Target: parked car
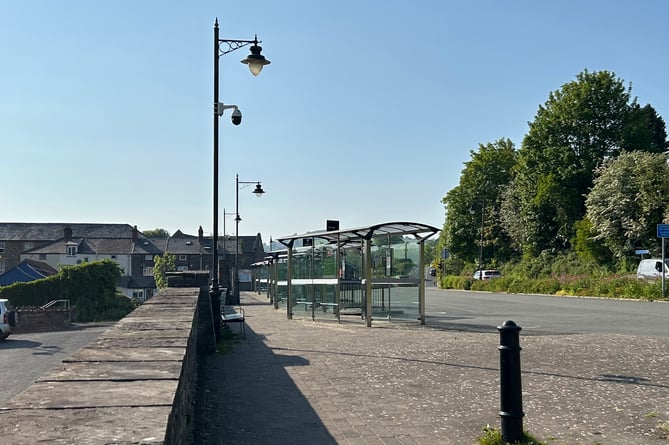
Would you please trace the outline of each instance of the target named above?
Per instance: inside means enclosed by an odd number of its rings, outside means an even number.
[[[477,280],[488,280],[501,277],[501,273],[499,270],[491,269],[489,270],[478,270],[474,273],[473,278]]]
[[[645,259],[640,261],[637,271],[637,278],[641,279],[652,280],[661,279],[663,271],[662,263],[662,259]],[[665,277],[669,277],[669,266],[665,263],[664,267],[664,271]]]
[[[12,333],[13,329],[17,324],[18,320],[18,316],[16,311],[12,310],[10,303],[7,299],[0,299],[0,341],[5,339]]]
[[[429,270],[429,275],[432,276],[436,276],[436,272],[437,272],[436,268],[431,267]]]

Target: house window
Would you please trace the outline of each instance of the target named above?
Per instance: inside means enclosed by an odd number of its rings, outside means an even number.
[[[133,296],[132,298],[139,301],[140,302],[144,302],[145,300],[144,295],[144,291],[142,290],[133,290]]]
[[[145,255],[145,261],[153,261],[153,256],[151,255]]]
[[[188,271],[188,266],[177,266],[177,271],[181,272],[186,271]]]
[[[39,256],[39,260],[43,261],[47,259],[47,255],[43,253],[40,253]]]
[[[154,270],[154,268],[152,267],[143,267],[143,276],[153,276]]]
[[[68,245],[67,248],[67,256],[75,256],[77,252],[77,246],[75,245]]]
[[[23,246],[24,251],[26,251],[32,249],[34,247],[34,243],[32,242],[24,242],[24,248]]]
[[[5,243],[4,241],[0,241],[0,253],[3,253],[5,250]]]
[[[1,258],[0,259],[0,274],[3,274],[5,271],[5,260]]]
[[[185,255],[179,255],[179,258],[177,258],[181,261],[185,261],[187,260],[187,256]]]

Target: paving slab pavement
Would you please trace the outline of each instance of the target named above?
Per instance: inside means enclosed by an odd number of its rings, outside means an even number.
[[[241,293],[247,320],[247,338],[235,343],[229,351],[208,355],[199,409],[197,444],[475,444],[487,425],[499,428],[499,332],[476,333],[399,323],[377,324],[371,329],[352,316],[341,323],[303,319],[286,320],[285,310],[275,310],[264,295]],[[669,443],[669,339],[610,335],[524,335],[521,330],[524,429],[549,445],[665,445]]]

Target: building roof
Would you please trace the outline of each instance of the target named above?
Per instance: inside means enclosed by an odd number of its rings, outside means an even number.
[[[171,237],[166,240],[164,251],[174,254],[187,255],[193,255],[203,253],[203,247],[201,247],[197,237]]]
[[[136,242],[129,238],[88,238],[73,238],[69,241],[62,238],[46,245],[29,250],[24,253],[33,254],[65,254],[67,251],[67,245],[77,244],[77,254],[104,255],[112,255],[116,254],[123,255],[131,254],[158,255],[162,254],[161,249],[146,238],[139,238]]]
[[[211,254],[211,250],[213,238],[210,236],[200,238],[197,236],[185,234],[179,230],[168,238],[150,238],[149,240],[160,249],[165,252],[177,255],[186,255]],[[259,234],[251,236],[239,236],[239,249],[240,253],[251,253],[256,251],[257,246],[262,246],[262,240]],[[218,241],[218,247],[220,255],[227,254],[233,254],[236,250],[236,240],[234,236],[226,235],[220,235]]]
[[[57,270],[45,263],[31,260],[24,260],[16,266],[10,269],[0,276],[0,286],[6,286],[18,282],[28,282],[43,278],[57,273]]]
[[[72,237],[111,238],[132,238],[133,227],[127,224],[85,223],[4,223],[0,222],[0,240],[5,241],[51,241],[63,238],[65,232],[65,228],[69,227],[72,231]]]

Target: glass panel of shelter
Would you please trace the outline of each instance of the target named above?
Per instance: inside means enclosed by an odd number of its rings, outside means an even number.
[[[276,309],[280,307],[285,308],[287,303],[287,293],[288,265],[286,256],[282,256],[275,259],[272,264],[272,272],[274,275],[273,284],[274,289],[272,290],[274,299]]]
[[[420,257],[420,247],[417,240],[409,237],[391,236],[374,238],[371,251],[372,257],[372,319],[392,319],[398,321],[414,321],[420,317],[419,301],[420,295],[420,281],[423,275],[419,269]]]

